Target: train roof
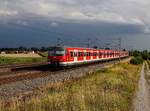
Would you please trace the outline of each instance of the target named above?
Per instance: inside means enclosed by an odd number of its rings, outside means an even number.
[[[80,49],[78,48],[85,49],[89,49],[90,50],[91,49],[96,50],[100,50],[105,51],[103,50],[108,51],[117,51],[119,50],[107,49],[102,49],[90,48],[82,47],[78,47],[64,46],[51,46],[50,49],[64,50],[67,48],[76,48]],[[124,51],[122,52],[126,52],[128,51]],[[121,49],[121,51],[122,51],[122,50]]]

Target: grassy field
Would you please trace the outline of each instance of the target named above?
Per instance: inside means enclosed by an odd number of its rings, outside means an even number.
[[[138,64],[137,66],[129,64],[126,63],[122,64],[115,65],[108,69],[103,69],[96,72],[92,74],[88,74],[87,76],[80,79],[52,85],[52,86],[45,91],[43,92],[45,93],[40,96],[42,97],[33,97],[32,99],[22,102],[12,103],[12,104],[9,108],[1,106],[0,111],[7,111],[5,110],[12,111],[129,111],[130,108],[132,104],[132,100],[138,81],[140,73],[141,66],[139,65]]]
[[[27,64],[31,63],[42,62],[47,61],[47,58],[45,57],[6,57],[0,56],[0,64]]]
[[[20,57],[41,57],[41,56],[37,54],[30,53],[28,54],[0,54],[0,56],[7,57],[17,57],[15,58]]]

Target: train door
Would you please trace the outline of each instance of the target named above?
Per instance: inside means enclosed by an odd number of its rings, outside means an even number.
[[[91,50],[90,55],[92,61],[93,59],[93,50]]]
[[[109,50],[107,54],[108,58],[110,58],[110,52]]]
[[[106,58],[106,51],[104,51],[104,55],[103,58]]]
[[[99,51],[97,51],[97,61],[99,58]]]
[[[103,50],[100,50],[100,58],[103,59],[104,55],[104,54]]]
[[[83,50],[81,49],[78,50],[78,55],[77,59],[79,62],[83,62],[83,58],[84,60],[83,55]]]
[[[69,53],[69,58],[68,62],[73,62],[74,60],[74,55],[73,50],[70,50]]]
[[[84,55],[83,53],[84,58],[83,58],[85,63],[86,59],[86,50],[83,50]]]
[[[97,59],[97,51],[95,50],[93,50],[93,59]]]
[[[99,51],[99,59],[102,59],[102,51]]]
[[[77,59],[77,55],[78,51],[76,50],[74,50],[74,62],[75,62],[79,61]]]
[[[88,62],[91,58],[90,57],[90,50],[88,48],[86,51],[86,59]]]

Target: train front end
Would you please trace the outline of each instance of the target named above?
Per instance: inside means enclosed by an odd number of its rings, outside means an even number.
[[[66,60],[65,57],[66,59],[66,49],[63,47],[51,47],[49,51],[48,52],[48,61],[49,65],[56,67],[64,66],[66,64],[64,64]]]

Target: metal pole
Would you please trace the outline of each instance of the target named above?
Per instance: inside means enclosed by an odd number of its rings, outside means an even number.
[[[90,39],[88,37],[88,44],[87,45],[89,49],[90,46]]]
[[[120,62],[121,52],[121,38],[119,38],[119,60]]]

